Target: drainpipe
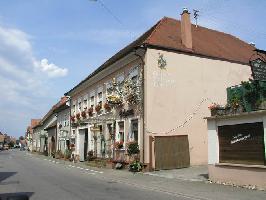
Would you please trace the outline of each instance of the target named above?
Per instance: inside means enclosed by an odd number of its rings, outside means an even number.
[[[138,57],[138,59],[139,57],[142,63],[142,89],[143,93],[142,91],[143,109],[142,113],[143,123],[143,146],[142,150],[143,156],[143,164],[145,160],[144,157],[145,159],[145,153],[144,149],[145,143],[145,122],[144,117],[145,115],[144,110],[145,112],[144,105],[144,70],[145,62],[142,56],[137,53],[138,48],[139,49],[143,49],[145,50],[144,55],[145,55],[147,48],[145,46],[141,45],[141,46],[136,47],[133,52],[134,52],[134,55]]]

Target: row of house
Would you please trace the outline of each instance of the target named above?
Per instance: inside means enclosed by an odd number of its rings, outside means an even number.
[[[15,139],[17,138],[7,135],[9,134],[3,133],[0,131],[0,145],[2,148],[4,144],[8,144],[13,143],[11,144],[15,145],[17,140]]]
[[[208,164],[208,149],[207,120],[203,118],[209,115],[208,105],[213,102],[226,104],[226,92],[225,88],[234,85],[251,78],[251,70],[249,64],[249,59],[254,53],[255,47],[229,34],[192,24],[190,20],[190,12],[185,8],[181,14],[181,20],[165,17],[137,39],[111,57],[80,83],[64,94],[65,96],[40,120],[36,120],[37,124],[32,123],[31,139],[32,150],[43,152],[50,154],[54,151],[63,150],[75,146],[73,153],[80,161],[85,161],[90,151],[97,157],[118,159],[115,145],[118,141],[121,145],[120,152],[126,152],[126,143],[134,141],[138,143],[140,150],[140,161],[150,169],[170,169],[197,165]]]
[[[26,138],[30,151],[36,151],[44,153],[48,155],[52,155],[52,153],[58,150],[64,151],[69,148],[70,124],[70,112],[68,104],[68,97],[62,97],[59,102],[52,106],[52,107],[45,115],[42,119],[32,119],[30,126],[28,126],[26,133]]]

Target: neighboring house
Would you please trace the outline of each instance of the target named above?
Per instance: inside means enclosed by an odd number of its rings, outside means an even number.
[[[75,145],[75,141],[71,141],[70,128],[70,109],[68,99],[67,97],[62,97],[60,102],[56,109],[55,108],[54,112],[57,113],[57,139],[56,137],[57,143],[57,150],[59,150],[63,152],[64,153],[66,149],[69,149],[70,142]]]
[[[4,139],[5,139],[4,135],[0,133],[0,147],[3,147],[4,143]]]
[[[47,129],[51,128],[51,125],[55,123],[56,123],[57,117],[56,118],[56,113],[54,113],[54,109],[56,108],[55,104],[41,120],[37,125],[33,127],[33,142],[35,145],[35,150],[41,152],[50,152],[51,154],[51,149],[53,145],[52,146],[53,141],[56,142],[56,132],[52,131],[51,134],[48,135],[48,133]],[[56,143],[55,146],[56,148]],[[47,148],[50,147],[49,149]]]
[[[30,149],[31,152],[33,149],[33,127],[34,127],[42,120],[40,119],[31,119],[31,123],[30,124],[27,128],[26,134],[25,135],[25,139],[29,149]]]
[[[42,129],[43,129],[41,122],[41,120],[38,124],[33,127],[33,131],[32,140],[33,146],[32,151],[36,151],[39,152],[40,150],[40,140],[41,140],[40,138]]]
[[[63,113],[63,110],[67,110],[65,105],[66,106],[67,97],[62,97],[60,101],[51,108],[48,112],[40,121],[40,122],[33,127],[33,131],[32,142],[34,147],[33,149],[40,152],[47,152],[49,156],[50,155],[58,149],[57,143],[58,139],[58,123],[61,123],[61,117],[59,117],[59,122],[58,119],[58,113],[62,111],[62,113],[67,114],[67,111],[66,112],[64,111]],[[68,115],[68,122],[66,121],[68,125],[68,127],[70,126],[69,121],[69,113]]]
[[[123,145],[122,152],[127,142],[135,140],[139,143],[141,161],[153,169],[169,169],[194,165],[207,164],[207,124],[203,117],[209,115],[208,105],[212,102],[225,103],[226,92],[225,88],[250,78],[251,72],[249,65],[249,58],[253,55],[254,46],[250,45],[231,35],[191,24],[189,12],[185,9],[181,15],[181,21],[165,17],[135,41],[117,53],[71,90],[65,94],[71,97],[71,108],[72,134],[76,136],[76,153],[82,161],[86,159],[87,152],[91,150],[98,156],[106,156],[115,155],[113,146],[114,142],[119,142]]]

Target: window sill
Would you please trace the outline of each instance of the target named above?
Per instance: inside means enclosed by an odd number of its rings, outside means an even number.
[[[252,168],[257,168],[266,169],[266,166],[264,165],[253,165],[241,164],[227,163],[216,163],[215,166],[228,166],[237,167]]]

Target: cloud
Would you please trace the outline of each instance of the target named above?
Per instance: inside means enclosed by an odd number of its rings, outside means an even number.
[[[43,59],[39,62],[37,63],[37,67],[41,69],[40,70],[48,74],[49,77],[59,77],[66,76],[68,72],[69,71],[65,68],[61,68],[52,63],[49,64],[49,62],[46,58],[44,59]]]
[[[49,62],[47,58],[39,59],[35,57],[31,42],[31,36],[18,29],[5,27],[0,24],[0,100],[0,108],[1,112],[0,119],[0,131],[6,131],[13,135],[18,134],[22,135],[24,131],[23,128],[27,125],[30,120],[30,117],[40,117],[50,108],[47,108],[55,98],[56,95],[51,90],[52,78],[67,76],[68,71],[66,68],[62,68],[51,62]]]
[[[29,72],[35,70],[33,69],[38,69],[49,77],[59,77],[66,76],[68,72],[67,68],[62,68],[52,63],[50,65],[47,59],[43,59],[39,61],[38,59],[34,57],[32,47],[30,41],[30,37],[24,32],[18,29],[4,27],[0,26],[0,69],[10,70],[10,66],[12,66],[13,73],[18,73],[20,74],[22,70]],[[8,68],[6,64],[9,64]]]

